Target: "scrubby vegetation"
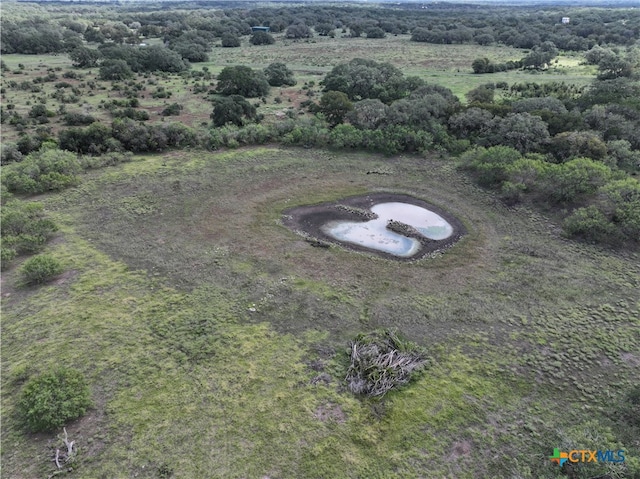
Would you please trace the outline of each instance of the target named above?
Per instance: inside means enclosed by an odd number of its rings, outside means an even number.
[[[44,477],[51,472],[50,439],[64,425],[83,442],[73,469],[82,477],[200,477],[349,477],[594,477],[638,475],[637,411],[640,206],[640,160],[639,11],[624,7],[482,6],[451,4],[253,6],[166,2],[161,4],[3,4],[1,47],[3,342],[2,354],[3,468],[9,476]],[[424,198],[459,217],[469,233],[454,247],[417,262],[396,263],[331,247],[314,249],[280,225],[283,209],[374,192],[399,192]],[[627,450],[627,462],[618,465],[584,464],[568,472],[547,461],[554,447]],[[392,221],[388,227],[410,236],[408,225]],[[90,410],[89,385],[95,396],[96,410]],[[363,211],[351,208],[347,213],[365,219]]]
[[[19,404],[20,413],[23,418],[28,429],[34,432],[45,431],[56,431],[71,420],[81,417],[91,405],[90,392],[86,379],[77,370],[66,368],[60,368],[54,371],[41,374],[28,380],[24,386]]]
[[[2,205],[1,229],[2,239],[2,267],[6,268],[10,260],[21,254],[30,254],[40,251],[48,240],[57,229],[56,223],[45,217],[43,203],[33,202],[27,202],[11,199]]]
[[[23,279],[26,284],[39,284],[47,282],[51,280],[63,272],[63,268],[60,262],[52,256],[43,254],[28,259],[23,264],[20,269]]]

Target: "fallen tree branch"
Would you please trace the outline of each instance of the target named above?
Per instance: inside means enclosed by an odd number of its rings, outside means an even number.
[[[403,341],[392,331],[386,330],[368,335],[359,335],[350,345],[351,352],[350,356],[351,362],[345,378],[349,390],[355,394],[360,394],[373,397],[378,396],[384,396],[389,390],[408,383],[414,373],[424,368],[429,362],[426,352],[414,344]]]

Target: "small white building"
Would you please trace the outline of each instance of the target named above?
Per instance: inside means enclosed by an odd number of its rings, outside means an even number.
[[[570,22],[570,17],[562,17],[561,22],[563,24],[569,24]]]

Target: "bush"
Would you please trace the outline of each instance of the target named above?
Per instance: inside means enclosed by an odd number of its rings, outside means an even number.
[[[161,112],[162,116],[175,116],[180,115],[183,108],[183,106],[177,103],[174,103],[168,106]]]
[[[49,255],[39,255],[25,261],[20,270],[24,280],[28,284],[38,284],[45,283],[61,273],[62,273],[63,268],[59,261]]]
[[[61,428],[67,422],[82,416],[91,405],[89,386],[81,373],[75,370],[62,368],[55,371],[42,374],[29,380],[25,386],[18,407],[28,429],[34,432],[45,431],[52,431]]]
[[[80,160],[71,152],[45,147],[36,152],[31,153],[19,163],[12,163],[4,168],[3,182],[9,191],[23,193],[39,193],[64,189],[78,183],[77,175],[81,170]]]
[[[578,209],[570,216],[565,220],[563,226],[566,234],[570,237],[576,237],[595,242],[613,242],[617,237],[614,225],[610,223],[607,217],[594,205]]]
[[[15,200],[10,200],[2,208],[1,222],[2,226],[1,235],[3,244],[2,253],[3,266],[18,254],[38,252],[57,229],[57,227],[51,220],[44,218],[42,203],[26,202]]]

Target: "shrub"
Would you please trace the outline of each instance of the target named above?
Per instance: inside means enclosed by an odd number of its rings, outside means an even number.
[[[31,153],[19,163],[12,163],[4,168],[3,182],[9,191],[23,193],[39,193],[49,191],[61,190],[77,183],[78,179],[76,175],[81,171],[81,166],[77,156],[68,151],[49,148],[45,147],[36,152]]]
[[[602,242],[614,242],[617,236],[614,225],[610,223],[607,217],[594,205],[590,206],[578,209],[564,221],[563,227],[568,236],[581,238],[589,241]]]
[[[161,112],[162,116],[175,116],[180,115],[181,112],[183,108],[183,106],[177,103],[174,103],[168,106]]]
[[[42,374],[29,380],[24,387],[18,407],[28,429],[34,432],[43,431],[51,431],[61,428],[66,422],[82,416],[91,405],[89,386],[81,373],[73,369],[61,368],[55,371]]]
[[[1,235],[3,244],[2,253],[3,267],[5,261],[9,261],[18,254],[38,252],[46,242],[57,229],[56,225],[50,220],[44,217],[42,204],[34,202],[27,203],[16,200],[12,200],[3,205],[1,219],[2,226]]]
[[[39,255],[25,261],[20,270],[24,280],[28,284],[38,284],[45,283],[61,273],[64,269],[58,260],[49,255]]]

